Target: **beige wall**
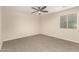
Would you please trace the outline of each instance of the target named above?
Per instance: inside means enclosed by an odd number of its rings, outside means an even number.
[[[2,35],[1,37],[2,33],[1,32],[2,30],[1,25],[2,27],[1,20],[2,22],[2,18],[1,15],[2,17],[2,13],[1,10],[2,12],[2,7],[0,7],[0,48],[1,50],[2,42]]]
[[[71,41],[79,43],[79,7],[77,8],[76,8],[68,10],[63,11],[58,13],[46,15],[44,16],[42,16],[42,34],[43,34],[54,37],[61,38],[62,39]],[[77,29],[61,29],[60,26],[60,16],[66,14],[73,14],[71,13],[76,13],[77,15]]]
[[[2,34],[3,41],[5,41],[19,38],[24,37],[31,35],[34,35],[39,33],[39,17],[38,16],[25,13],[16,11],[16,8],[14,7],[3,7],[2,12],[2,19],[3,17],[2,22],[2,28],[3,32],[2,30],[3,36]]]

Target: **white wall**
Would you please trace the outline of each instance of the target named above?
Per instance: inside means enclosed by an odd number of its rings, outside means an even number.
[[[42,16],[42,34],[43,34],[54,37],[61,38],[62,39],[71,41],[79,43],[79,7],[77,8],[76,6],[76,8],[68,10],[63,11],[58,13],[54,13],[53,15],[53,13],[48,15]],[[61,29],[60,26],[60,16],[66,14],[73,14],[71,13],[76,13],[77,15],[77,29]]]
[[[2,18],[1,15],[2,17],[2,7],[0,7],[0,48],[1,50],[2,42],[2,32],[1,34],[2,29],[1,26],[2,26],[1,22]]]
[[[2,34],[3,32],[2,37],[4,42],[5,41],[19,38],[28,36],[38,34],[39,32],[39,17],[38,16],[25,13],[16,11],[16,8],[14,7],[9,7],[11,6],[7,7],[3,7],[2,10],[2,31],[3,29]]]

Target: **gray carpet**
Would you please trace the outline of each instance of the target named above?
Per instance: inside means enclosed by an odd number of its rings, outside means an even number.
[[[43,35],[39,34],[41,35],[30,36],[32,37],[26,37],[14,40],[7,41],[3,43],[2,49],[1,52],[75,52],[79,51],[79,44],[78,43],[74,43],[69,41],[67,41],[53,37],[51,37]]]

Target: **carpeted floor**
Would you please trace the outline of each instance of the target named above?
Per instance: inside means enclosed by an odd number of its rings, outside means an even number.
[[[2,48],[1,52],[75,52],[79,51],[79,44],[78,43],[74,43],[69,41],[67,41],[53,37],[51,37],[39,34],[39,35],[32,36],[30,37],[26,37],[14,40],[12,40],[4,42]]]

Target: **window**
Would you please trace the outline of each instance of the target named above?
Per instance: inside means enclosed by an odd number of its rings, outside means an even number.
[[[68,28],[76,28],[77,26],[77,18],[76,14],[71,14],[69,15],[68,16]]]
[[[65,15],[63,16],[61,16],[60,19],[60,28],[67,28],[67,16]]]
[[[75,14],[68,14],[70,15],[66,15],[60,16],[60,28],[68,28],[73,29],[77,28],[77,15]]]

